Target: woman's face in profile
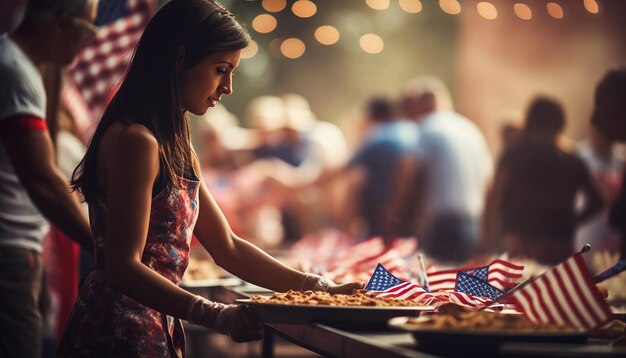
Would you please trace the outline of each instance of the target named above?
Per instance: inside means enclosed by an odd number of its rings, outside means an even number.
[[[209,107],[214,107],[224,94],[232,94],[232,79],[233,73],[239,64],[241,55],[241,50],[227,52],[220,52],[207,56],[194,66],[190,68],[181,70],[180,75],[179,87],[183,109],[197,115],[203,115]]]

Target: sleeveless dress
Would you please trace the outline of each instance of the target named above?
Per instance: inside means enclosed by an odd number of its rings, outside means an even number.
[[[182,324],[180,320],[154,310],[107,286],[104,273],[105,257],[105,242],[107,211],[104,199],[99,199],[89,205],[90,223],[94,238],[95,252],[95,268],[87,277],[84,282],[57,353],[59,357],[174,357],[181,353],[185,356],[185,340]],[[152,198],[149,226],[145,248],[141,259],[142,263],[179,286],[183,274],[188,264],[188,256],[192,234],[198,214],[198,181],[180,178],[181,188],[164,189]]]

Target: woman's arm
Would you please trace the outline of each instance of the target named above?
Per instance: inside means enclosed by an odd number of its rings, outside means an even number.
[[[194,231],[195,235],[212,256],[215,262],[226,270],[248,282],[277,291],[312,289],[314,281],[308,280],[311,276],[291,268],[281,263],[254,245],[236,236],[232,231],[226,219],[205,185],[201,183],[199,190],[200,213]],[[344,285],[336,286],[329,291],[333,293],[349,293],[354,289],[359,288],[363,285],[359,283],[350,283]],[[200,166],[195,158],[194,165],[196,173],[200,173]]]
[[[158,143],[149,130],[142,125],[133,125],[118,132],[110,133],[109,141],[102,149],[109,150],[104,157],[106,161],[106,173],[107,220],[106,225],[105,272],[108,285],[143,304],[164,313],[185,319],[187,306],[194,296],[190,293],[180,288],[142,263],[141,259],[146,243],[152,199],[152,188],[159,169]]]

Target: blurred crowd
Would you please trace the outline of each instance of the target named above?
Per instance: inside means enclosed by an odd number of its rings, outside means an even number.
[[[490,152],[481,130],[473,121],[454,111],[451,95],[444,83],[435,77],[420,77],[407,82],[395,98],[376,95],[364,100],[356,117],[349,127],[341,129],[332,122],[318,119],[305,97],[292,93],[276,96],[263,95],[250,101],[244,118],[239,119],[222,106],[193,119],[195,126],[194,146],[202,162],[205,181],[236,231],[264,248],[284,248],[308,234],[331,228],[346,234],[355,242],[378,236],[388,243],[397,238],[416,237],[421,250],[432,260],[446,264],[461,264],[505,253],[511,257],[528,258],[544,265],[556,264],[589,242],[595,251],[618,252],[619,234],[608,224],[608,212],[620,191],[625,161],[611,141],[595,128],[580,144],[564,138],[563,132],[567,119],[558,98],[543,95],[529,99],[522,128],[508,125],[502,132],[506,147],[498,157]],[[355,138],[348,143],[346,130]]]

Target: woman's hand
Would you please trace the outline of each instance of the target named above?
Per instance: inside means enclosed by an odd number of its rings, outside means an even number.
[[[332,294],[352,294],[353,291],[363,289],[365,283],[361,282],[348,282],[350,283],[346,283],[329,287],[327,292],[331,293]]]
[[[239,343],[250,341],[262,339],[261,325],[252,314],[248,307],[237,305],[228,305],[208,300],[200,296],[195,296],[189,304],[187,317],[190,322],[210,328],[214,329],[220,333],[230,336],[232,340]]]
[[[247,306],[239,305],[227,305],[218,315],[215,328],[219,332],[229,335],[233,341],[234,341],[239,343],[262,339],[262,335],[261,326]]]
[[[299,290],[302,292],[309,290],[314,291],[323,291],[328,292],[332,294],[351,294],[353,290],[358,289],[362,289],[365,283],[359,282],[354,282],[337,285],[330,280],[324,277],[315,274],[305,273],[300,286]]]

